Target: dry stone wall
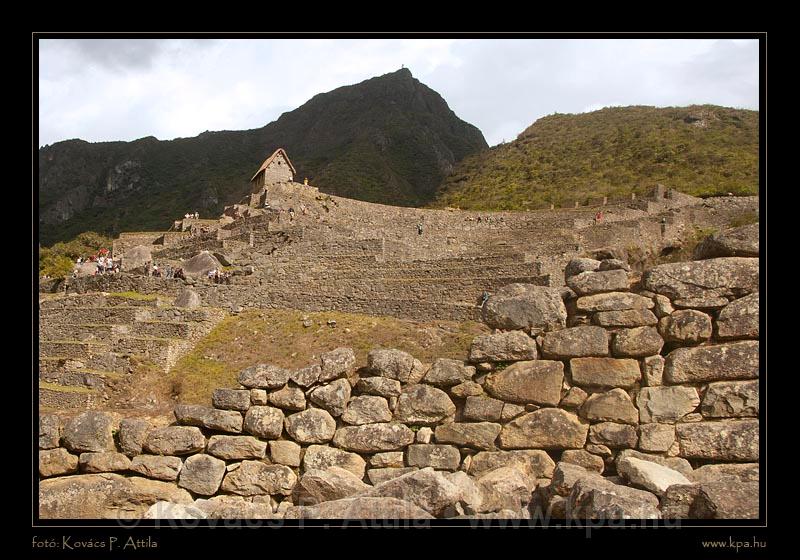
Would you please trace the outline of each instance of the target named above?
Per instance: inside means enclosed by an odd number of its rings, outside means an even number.
[[[40,515],[46,518],[142,516],[149,517],[322,519],[327,518],[649,518],[757,518],[759,514],[759,258],[726,256],[699,261],[661,265],[641,275],[629,272],[620,259],[570,261],[563,288],[514,283],[495,291],[480,311],[495,332],[475,338],[465,360],[439,359],[428,365],[399,350],[375,349],[369,353],[367,367],[356,370],[353,350],[334,348],[303,369],[289,370],[265,363],[240,371],[237,386],[215,390],[211,406],[177,405],[173,425],[155,425],[145,419],[119,419],[105,412],[89,412],[67,419],[48,414],[39,416]]]

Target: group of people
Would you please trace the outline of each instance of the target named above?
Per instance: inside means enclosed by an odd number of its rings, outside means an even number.
[[[187,213],[184,215],[184,219],[199,219],[199,213],[197,212],[193,212],[195,213]]]
[[[148,276],[170,279],[170,278],[183,279],[185,276],[183,269],[179,267],[173,268],[170,264],[160,268],[158,265],[149,261],[146,265],[146,272]]]
[[[77,257],[75,266],[73,272],[73,277],[77,277],[80,266],[87,263],[95,263],[96,267],[92,273],[94,275],[99,275],[111,273],[119,273],[121,268],[121,260],[112,258],[107,249],[102,249],[97,253],[88,257],[81,256]]]
[[[208,279],[217,284],[230,284],[230,280],[231,276],[230,272],[223,271],[221,274],[218,269],[214,269],[209,271],[207,275]]]

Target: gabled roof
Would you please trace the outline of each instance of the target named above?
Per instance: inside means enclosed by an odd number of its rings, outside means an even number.
[[[275,152],[266,159],[251,179],[252,182],[259,173],[267,168],[274,160],[280,153],[288,164],[293,174],[296,174],[296,171],[283,148],[278,148]]]

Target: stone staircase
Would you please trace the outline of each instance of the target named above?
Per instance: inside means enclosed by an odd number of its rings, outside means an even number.
[[[213,309],[189,309],[175,308],[158,299],[147,299],[99,294],[82,294],[42,300],[39,309],[39,392],[40,406],[62,409],[85,409],[101,407],[118,397],[121,390],[136,381],[133,375],[136,363],[149,362],[164,373],[224,316],[223,312]]]

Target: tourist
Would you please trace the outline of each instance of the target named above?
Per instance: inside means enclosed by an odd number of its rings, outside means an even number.
[[[293,208],[289,208],[288,214],[289,212],[290,221],[293,221],[294,219],[295,213]]]
[[[418,235],[422,235],[423,233],[423,226],[421,222],[417,224],[417,227]]]
[[[199,212],[195,212],[194,215],[194,219],[199,219]]]
[[[490,296],[491,295],[487,292],[485,290],[482,294],[482,299],[480,307],[483,308]]]

